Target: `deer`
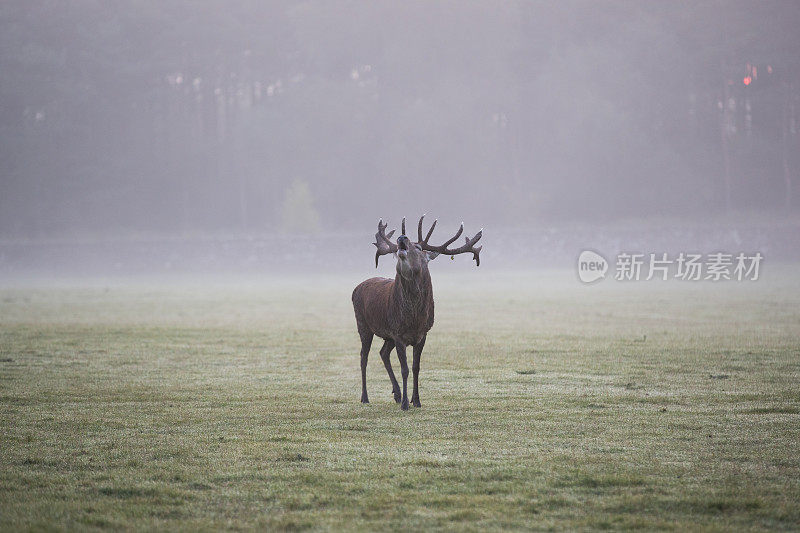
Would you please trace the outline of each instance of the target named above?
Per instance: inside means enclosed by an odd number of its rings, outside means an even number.
[[[361,342],[361,368],[362,388],[361,403],[369,403],[366,384],[366,371],[369,352],[375,335],[384,340],[380,355],[391,382],[395,402],[405,411],[409,409],[407,389],[408,368],[406,350],[408,346],[413,346],[413,392],[410,405],[421,407],[419,392],[419,376],[421,357],[428,332],[434,324],[434,303],[432,283],[427,263],[440,255],[453,256],[464,253],[472,253],[477,266],[481,265],[479,254],[483,246],[475,246],[482,236],[483,228],[472,238],[465,236],[465,244],[457,248],[447,248],[463,234],[464,228],[463,221],[455,235],[439,246],[430,245],[429,240],[439,220],[434,221],[423,239],[423,214],[418,223],[417,242],[413,242],[406,234],[406,220],[402,219],[401,234],[394,243],[391,239],[396,230],[384,233],[388,225],[380,218],[374,244],[377,249],[375,256],[376,269],[381,256],[392,254],[397,258],[395,279],[376,277],[364,281],[354,288],[352,299],[357,327]],[[402,394],[390,361],[390,352],[395,349],[400,365],[403,384]]]

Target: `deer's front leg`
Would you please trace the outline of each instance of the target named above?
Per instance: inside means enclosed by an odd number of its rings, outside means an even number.
[[[409,403],[407,393],[407,380],[409,372],[408,367],[406,353],[406,345],[396,340],[396,349],[401,368],[402,379],[403,381],[402,393],[401,410],[409,410]]]
[[[413,359],[412,363],[413,381],[413,392],[411,402],[415,407],[421,407],[419,396],[418,383],[421,355],[425,344],[426,336],[423,336],[422,340],[415,345],[413,349]]]

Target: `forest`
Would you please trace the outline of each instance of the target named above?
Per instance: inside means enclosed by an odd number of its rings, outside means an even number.
[[[714,213],[762,212],[779,215],[797,210],[800,154],[800,4],[782,1],[636,2],[460,2],[188,1],[9,0],[0,7],[0,238],[31,238],[78,235],[307,232],[337,228],[371,227],[383,213],[431,214],[509,226],[661,216],[698,217]]]

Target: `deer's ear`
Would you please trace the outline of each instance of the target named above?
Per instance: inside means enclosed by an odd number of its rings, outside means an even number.
[[[438,252],[432,251],[428,251],[427,253],[428,261],[435,259],[436,257],[440,255],[440,253]]]

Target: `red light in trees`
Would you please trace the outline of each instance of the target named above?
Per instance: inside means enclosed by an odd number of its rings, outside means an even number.
[[[743,78],[743,82],[745,86],[749,86],[752,81],[752,78],[749,76],[747,76]]]

